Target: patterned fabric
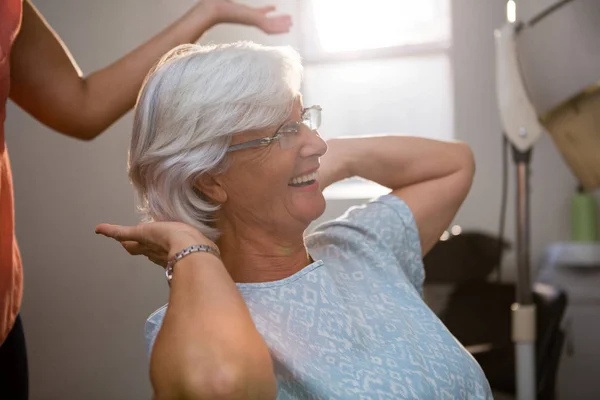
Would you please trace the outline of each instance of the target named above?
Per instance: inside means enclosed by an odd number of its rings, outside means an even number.
[[[248,306],[255,324],[271,351],[278,385],[278,399],[492,399],[490,387],[480,367],[470,354],[463,348],[422,300],[422,288],[424,276],[419,236],[413,216],[406,204],[396,196],[386,195],[362,206],[350,208],[342,217],[322,225],[305,238],[306,246],[315,262],[292,276],[275,282],[237,285]],[[151,315],[146,324],[146,337],[150,352],[166,309],[166,305]]]

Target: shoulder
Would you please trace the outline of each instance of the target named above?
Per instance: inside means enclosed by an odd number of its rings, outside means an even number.
[[[344,264],[345,268],[354,263],[361,263],[371,266],[369,270],[382,272],[388,277],[401,271],[420,292],[424,279],[421,246],[417,225],[412,212],[406,203],[396,195],[389,194],[375,199],[365,204],[349,208],[345,214],[336,219],[319,225],[311,234],[306,237],[305,243],[311,254],[317,257],[339,264]]]
[[[351,207],[340,217],[320,224],[307,236],[307,245],[314,244],[316,238],[318,243],[323,237],[332,236],[348,239],[356,238],[377,239],[381,233],[385,233],[391,230],[401,234],[406,231],[417,234],[414,237],[418,240],[417,226],[413,215],[407,204],[397,196],[392,194],[388,194],[376,198],[364,204]]]

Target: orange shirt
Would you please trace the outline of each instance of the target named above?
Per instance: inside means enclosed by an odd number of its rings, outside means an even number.
[[[8,154],[6,147],[4,133],[4,125],[6,114],[6,103],[9,95],[10,75],[10,65],[9,60],[11,47],[20,27],[22,16],[22,0],[0,0],[0,344],[5,340],[13,325],[21,304],[23,282],[21,260],[15,236],[12,178]]]

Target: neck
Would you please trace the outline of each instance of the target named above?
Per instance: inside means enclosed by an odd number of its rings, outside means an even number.
[[[217,243],[220,250],[223,262],[233,280],[238,283],[268,282],[283,279],[292,275],[311,263],[311,259],[304,246],[303,231],[283,239],[281,235],[261,230],[242,229],[242,226],[234,226],[225,222],[219,228],[222,234]]]

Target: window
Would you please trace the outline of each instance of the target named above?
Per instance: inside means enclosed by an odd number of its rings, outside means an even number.
[[[305,77],[302,91],[306,104],[320,104],[323,108],[323,125],[319,132],[326,138],[345,136],[388,133],[407,134],[442,139],[453,139],[453,100],[451,66],[449,54],[451,43],[449,0],[372,0],[368,2],[341,0],[298,0],[302,33],[301,51],[305,66]],[[357,180],[349,180],[335,185],[324,193],[328,198],[369,197],[380,193],[383,189]]]

